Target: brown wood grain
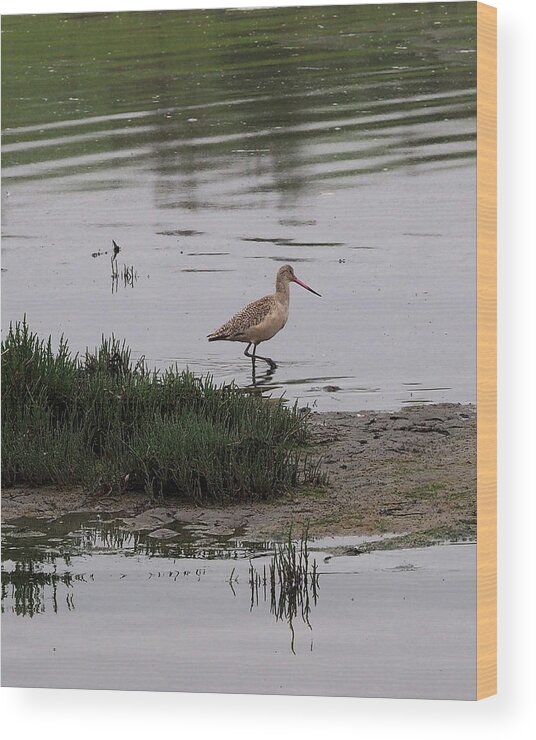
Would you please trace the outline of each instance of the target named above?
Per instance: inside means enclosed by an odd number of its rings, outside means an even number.
[[[477,700],[497,693],[497,647],[496,638],[497,622],[496,599],[497,580],[496,531],[496,367],[496,175],[496,8],[477,2],[477,692]]]

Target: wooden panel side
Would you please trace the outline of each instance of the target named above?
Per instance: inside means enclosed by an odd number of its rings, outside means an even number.
[[[477,691],[477,700],[497,693],[497,650],[496,633],[497,629],[496,520],[496,447],[497,443],[496,428],[497,403],[496,398],[496,290],[497,286],[496,271],[496,104],[497,65],[496,50],[496,9],[477,2]]]

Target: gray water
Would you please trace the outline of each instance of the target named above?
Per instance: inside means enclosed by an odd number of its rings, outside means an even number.
[[[262,588],[252,597],[248,572],[251,563],[261,573],[270,562],[273,543],[249,541],[239,534],[220,536],[177,525],[178,540],[161,543],[144,534],[133,534],[121,529],[120,523],[75,515],[54,521],[24,520],[4,531],[2,585],[2,682],[8,686],[219,692],[473,699],[475,692],[475,546],[468,544],[330,557],[331,548],[355,546],[359,538],[328,538],[310,543],[310,558],[318,563],[318,590],[306,609],[277,618]]]
[[[264,380],[267,390],[319,409],[395,408],[410,402],[475,401],[475,11],[473,2],[429,5],[373,6],[3,17],[2,328],[26,315],[33,330],[57,340],[63,332],[76,352],[98,345],[102,334],[125,338],[135,355],[160,368],[172,363],[246,386],[251,382],[250,366],[239,343],[208,344],[205,336],[246,303],[272,290],[277,267],[288,261],[322,299],[293,286],[287,328],[260,350],[280,363],[275,375]],[[134,280],[112,284],[109,255],[113,238],[121,246],[117,268],[134,267]]]

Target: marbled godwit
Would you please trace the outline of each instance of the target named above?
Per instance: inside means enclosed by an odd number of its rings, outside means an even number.
[[[309,291],[319,296],[319,294],[296,277],[293,268],[289,265],[284,265],[279,269],[276,279],[276,293],[265,296],[249,304],[208,336],[208,341],[236,341],[248,343],[244,354],[252,359],[253,368],[257,359],[261,359],[268,363],[271,371],[278,367],[272,359],[256,355],[257,346],[262,342],[270,339],[284,327],[288,319],[289,301],[289,282],[295,282]],[[253,343],[253,353],[248,352]]]

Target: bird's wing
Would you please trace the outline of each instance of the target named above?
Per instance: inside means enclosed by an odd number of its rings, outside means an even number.
[[[239,339],[247,329],[258,325],[269,314],[273,307],[273,298],[270,294],[249,304],[234,315],[224,324],[218,329],[208,336],[209,338],[216,339],[230,339],[234,338]]]

